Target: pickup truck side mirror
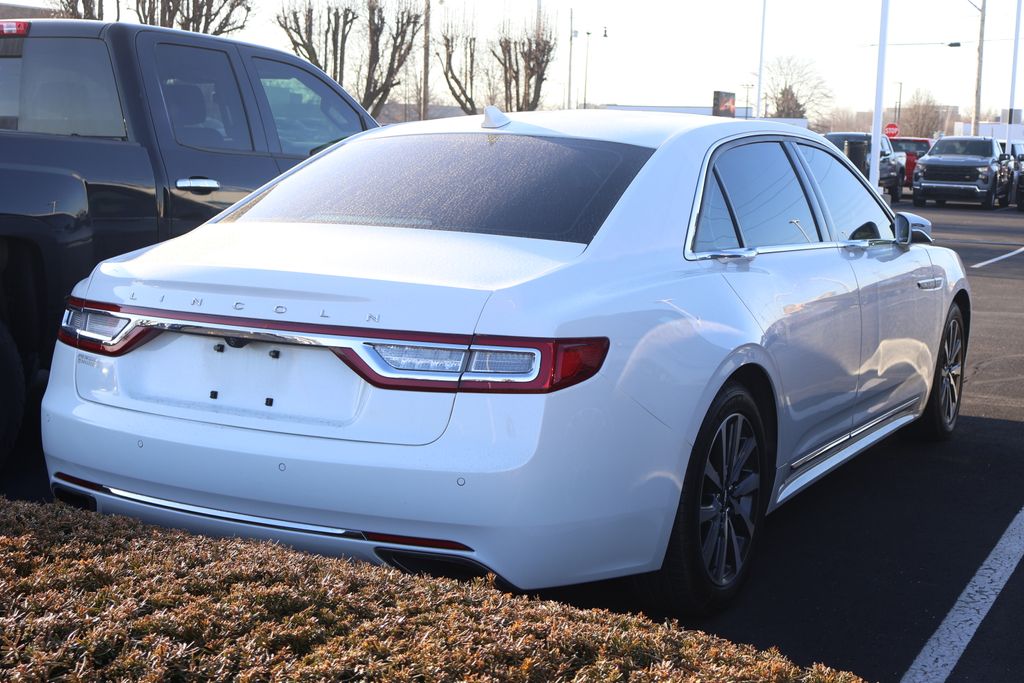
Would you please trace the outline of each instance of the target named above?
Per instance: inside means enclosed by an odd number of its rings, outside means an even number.
[[[1008,153],[1001,153],[998,158],[1000,162],[1002,162],[1009,161],[1011,157]]]
[[[934,241],[931,235],[931,225],[930,221],[918,215],[907,212],[897,212],[895,223],[896,243],[907,247],[912,243],[930,243]]]
[[[1018,156],[1017,154],[1016,160],[1019,162],[1024,162],[1024,154],[1019,154]]]

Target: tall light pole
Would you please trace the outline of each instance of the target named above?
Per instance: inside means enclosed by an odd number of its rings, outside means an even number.
[[[764,53],[767,0],[763,0],[761,30],[760,51],[757,84],[755,112],[755,118],[761,118],[761,107],[763,82]]]
[[[971,2],[972,6],[980,10],[980,21],[978,51],[976,84],[974,114],[973,117],[971,135],[978,135],[979,131],[981,100],[982,74],[985,24],[987,0],[982,0],[980,9]]]
[[[572,67],[573,51],[573,43],[576,32],[573,26],[573,11],[570,7],[570,25],[569,40],[568,77],[566,109],[572,109],[572,79],[573,71]]]
[[[588,108],[587,95],[589,68],[589,57],[590,45],[591,31],[586,31],[587,41],[586,39],[585,68],[584,86],[583,107],[584,109]]]
[[[1010,153],[1011,127],[1013,122],[1015,94],[1016,74],[1020,33],[1022,2],[1021,0],[1017,0],[1013,54],[1011,71],[1010,98],[1005,137],[1007,141],[1006,153]]]
[[[895,116],[897,125],[900,121],[901,115],[902,93],[903,86],[903,82],[898,82],[899,90],[896,108]]]
[[[873,116],[870,149],[869,182],[873,188],[878,188],[881,145],[880,141],[882,125],[881,121],[882,115],[885,65],[889,11],[889,0],[882,0],[877,66],[875,103]]]

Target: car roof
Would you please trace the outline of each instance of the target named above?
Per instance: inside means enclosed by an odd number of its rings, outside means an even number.
[[[220,41],[225,43],[250,45],[277,52],[283,51],[273,48],[269,48],[237,39],[229,36],[215,36],[207,34],[199,34],[183,30],[135,23],[76,19],[26,18],[21,20],[30,22],[29,37],[99,37],[109,31],[125,32],[130,34],[145,31],[159,32],[171,36],[201,36],[205,40]]]
[[[990,136],[977,136],[964,135],[960,136],[945,136],[936,141],[943,140],[980,140],[991,141],[994,139]]]
[[[465,116],[397,124],[377,129],[360,137],[387,137],[405,135],[444,133],[473,133],[506,134],[592,139],[655,148],[678,136],[698,131],[707,131],[722,137],[754,133],[795,135],[811,139],[821,139],[805,129],[787,124],[761,119],[736,119],[703,115],[661,112],[587,109],[506,113],[509,123],[498,128],[483,128],[484,115]]]

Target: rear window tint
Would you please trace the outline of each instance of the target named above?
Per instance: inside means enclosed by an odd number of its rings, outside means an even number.
[[[99,137],[125,138],[126,130],[110,60],[105,44],[97,39],[73,38],[29,38],[22,41],[20,50],[9,50],[0,55],[0,129],[26,132]]]
[[[648,148],[602,141],[503,134],[470,133],[415,135],[352,141],[286,178],[224,220],[335,223],[457,231],[588,243],[654,150]]]

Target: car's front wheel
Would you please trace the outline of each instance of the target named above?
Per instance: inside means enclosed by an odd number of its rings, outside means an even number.
[[[913,205],[918,208],[925,207],[927,202],[926,199],[915,192],[912,197]]]
[[[998,206],[1001,208],[1005,208],[1009,206],[1010,202],[1010,189],[1008,188],[1005,194],[1000,196],[998,200]]]
[[[986,210],[990,210],[994,208],[995,204],[995,192],[994,188],[988,191],[981,203],[981,207]]]
[[[766,498],[769,494],[768,449],[763,421],[755,399],[745,387],[737,383],[728,383],[717,396],[702,425],[692,451],[679,506],[661,571],[638,578],[640,587],[656,611],[666,611],[672,614],[708,614],[721,608],[736,594],[747,574],[764,515]]]
[[[903,180],[903,176],[901,173],[897,179],[896,183],[890,188],[889,192],[892,203],[896,203],[902,200]]]
[[[931,439],[940,440],[948,439],[952,435],[958,418],[962,400],[963,374],[967,345],[967,333],[962,312],[959,306],[954,302],[948,313],[938,354],[931,390],[926,408],[919,421],[919,426],[924,436]]]

